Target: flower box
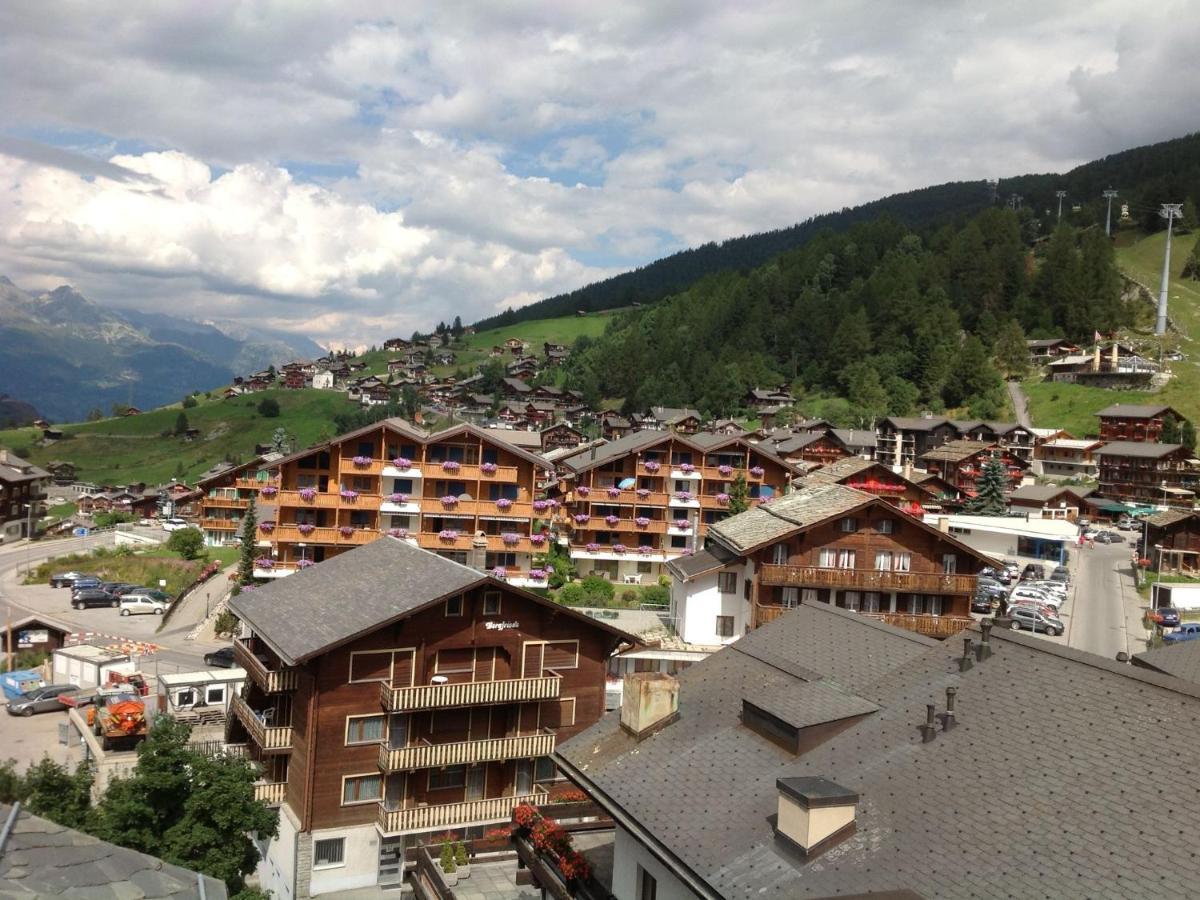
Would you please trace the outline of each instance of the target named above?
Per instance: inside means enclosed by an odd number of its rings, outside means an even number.
[[[661,465],[656,461],[652,460],[648,460],[643,463],[643,467],[647,472],[654,473],[660,471]]]
[[[764,467],[758,466],[754,466],[749,469],[750,474],[755,477],[762,477],[765,473]]]
[[[441,463],[442,470],[448,472],[457,472],[460,470],[461,466],[459,462],[452,460],[447,460]]]
[[[357,455],[352,458],[352,462],[355,467],[364,468],[370,466],[372,462],[372,457]]]
[[[589,542],[586,546],[586,551],[592,553],[597,552],[601,549],[601,545],[593,542]]]
[[[266,485],[260,489],[260,494],[265,497],[274,497],[278,492],[278,487],[273,485]]]
[[[447,495],[440,498],[441,505],[449,507],[456,506],[459,502],[459,497],[452,495]]]
[[[581,497],[588,497],[590,494],[590,488],[586,486],[579,486],[576,490],[577,495]]]
[[[649,497],[651,493],[650,489],[640,488],[636,492],[637,497],[640,499],[645,499]]]
[[[507,510],[512,507],[513,501],[507,498],[499,498],[494,502],[498,510]]]
[[[539,512],[543,512],[551,508],[549,501],[543,499],[533,500],[532,506],[533,510]]]
[[[302,558],[296,562],[297,569],[302,569],[310,567],[315,564],[313,560],[305,558]]]
[[[487,475],[492,475],[496,473],[498,468],[496,464],[489,462],[481,463],[480,469],[481,473]]]
[[[348,489],[343,489],[339,491],[339,496],[344,500],[348,502],[355,502],[359,496],[359,492]]]
[[[407,470],[411,468],[412,462],[410,459],[402,457],[392,458],[392,465],[396,468],[402,470]]]
[[[688,463],[683,463],[678,466],[680,471],[686,474],[690,474],[695,472],[695,468],[694,464]]]
[[[266,569],[272,569],[275,564],[274,560],[268,557],[262,557],[255,559],[254,564],[255,568]]]
[[[339,527],[339,534],[343,537],[350,537],[354,532],[353,527],[346,525]]]
[[[722,505],[728,505],[731,499],[731,495],[727,493],[717,493],[716,498],[717,502]]]
[[[505,579],[507,576],[507,571],[504,567],[498,566],[492,570],[492,576],[498,579]]]
[[[396,492],[398,493],[392,493],[388,498],[389,502],[396,504],[404,504],[408,502],[410,498],[408,494]]]
[[[620,543],[617,543],[610,546],[613,552],[618,554],[625,553],[627,549],[626,546]]]
[[[620,520],[618,516],[610,514],[606,516],[604,520],[606,524],[611,527],[617,525]]]
[[[533,545],[540,545],[546,542],[546,535],[539,533],[530,536],[530,540]]]
[[[438,533],[438,539],[445,541],[452,542],[457,540],[459,536],[459,531],[452,529],[444,529]]]
[[[407,529],[403,528],[393,528],[388,530],[388,535],[392,537],[402,539],[407,538],[409,533]]]
[[[574,523],[582,525],[587,523],[590,519],[590,515],[586,514],[577,514],[573,516]]]
[[[607,494],[609,497],[614,499],[619,498],[621,492],[619,488],[615,487],[611,487],[607,489]]]
[[[651,520],[647,517],[639,516],[634,519],[636,525],[643,528],[647,527],[650,523]]]
[[[730,465],[725,464],[718,466],[719,474],[726,477],[731,476],[733,472],[733,467]]]
[[[536,581],[545,580],[547,576],[546,570],[541,569],[533,569],[529,571],[529,578]]]
[[[299,490],[298,495],[300,499],[306,502],[311,502],[316,499],[317,491],[315,488],[307,487]]]
[[[519,543],[522,536],[516,533],[503,533],[500,535],[502,543],[506,545],[515,545]]]
[[[642,555],[648,555],[654,552],[654,548],[649,545],[640,545],[638,548],[638,553]]]
[[[674,528],[678,530],[687,530],[690,526],[690,522],[686,519],[677,519],[672,522]]]
[[[272,533],[275,527],[274,522],[265,521],[260,523],[258,527],[260,531],[267,534]]]
[[[674,498],[678,501],[683,502],[689,502],[695,499],[693,493],[686,491],[679,491],[674,494]]]

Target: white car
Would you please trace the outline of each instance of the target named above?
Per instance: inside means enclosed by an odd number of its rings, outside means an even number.
[[[186,521],[180,518],[165,519],[162,525],[163,530],[169,532],[184,529],[191,527]]]
[[[1041,591],[1054,596],[1060,596],[1065,598],[1069,592],[1069,587],[1065,583],[1050,581],[1036,581],[1023,583],[1022,587]]]
[[[168,603],[143,595],[121,596],[119,603],[120,615],[125,616],[145,614],[163,615],[168,607]]]
[[[1065,598],[1057,594],[1028,588],[1021,587],[1014,590],[1009,597],[1009,603],[1014,604],[1020,601],[1031,601],[1057,610],[1061,608]]]

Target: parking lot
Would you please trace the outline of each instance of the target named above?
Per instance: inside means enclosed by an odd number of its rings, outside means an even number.
[[[28,717],[9,715],[6,710],[0,714],[0,760],[15,759],[17,771],[22,771],[30,764],[38,762],[45,754],[58,763],[73,766],[82,758],[82,747],[77,741],[71,748],[59,743],[59,727],[66,724],[68,715],[65,707],[62,712],[41,713]]]

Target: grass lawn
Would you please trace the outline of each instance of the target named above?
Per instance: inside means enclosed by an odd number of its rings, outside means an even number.
[[[176,598],[194,580],[207,563],[206,559],[184,560],[175,554],[160,548],[150,551],[125,555],[103,548],[99,553],[83,554],[72,554],[55,558],[37,567],[26,580],[25,584],[46,584],[54,572],[73,570],[95,575],[104,581],[120,581],[157,588],[161,579],[166,581],[165,591]]]
[[[1029,379],[1023,383],[1022,388],[1028,399],[1028,407],[1033,424],[1038,427],[1054,427],[1063,428],[1078,438],[1097,435],[1099,431],[1099,422],[1094,413],[1115,403],[1138,403],[1147,402],[1156,395],[1144,392],[1124,391],[1114,391],[1089,386],[1059,382],[1051,382]]]

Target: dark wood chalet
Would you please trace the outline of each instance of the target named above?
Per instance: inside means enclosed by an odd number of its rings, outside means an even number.
[[[1149,565],[1160,572],[1174,572],[1194,575],[1200,571],[1200,518],[1194,510],[1170,509],[1143,516],[1144,533],[1140,549],[1141,558],[1149,560]]]
[[[401,881],[405,850],[451,829],[461,837],[480,836],[485,825],[508,821],[519,802],[544,803],[556,773],[550,757],[557,743],[593,725],[605,711],[606,666],[614,649],[637,639],[598,621],[396,539],[385,538],[309,570],[233,598],[230,608],[244,624],[234,658],[248,673],[246,690],[233,702],[228,741],[261,766],[260,797],[281,807],[279,836],[267,842],[259,872],[263,887],[282,897],[330,894]]]
[[[1104,445],[1097,452],[1099,463],[1099,489],[1103,496],[1115,500],[1191,508],[1194,502],[1196,489],[1200,489],[1200,467],[1193,460],[1193,453],[1180,444],[1166,444],[1138,441],[1116,441]]]
[[[945,418],[923,417],[893,417],[881,419],[876,427],[876,458],[879,462],[896,467],[911,463],[930,450],[959,437],[959,432],[955,425]]]
[[[919,483],[881,463],[857,457],[847,457],[815,470],[804,479],[806,484],[838,483],[880,497],[912,515],[921,516],[927,511],[937,511],[941,509],[941,501],[936,485]]]
[[[930,473],[942,478],[964,494],[974,496],[977,491],[977,482],[982,472],[984,464],[994,457],[1002,462],[1011,489],[1019,486],[1030,464],[1009,450],[1001,448],[997,444],[984,441],[954,440],[926,453],[919,458],[919,462]]]
[[[1186,420],[1171,407],[1160,405],[1114,404],[1096,413],[1100,421],[1100,438],[1105,441],[1157,442],[1162,439],[1164,424],[1172,418],[1178,425]]]

